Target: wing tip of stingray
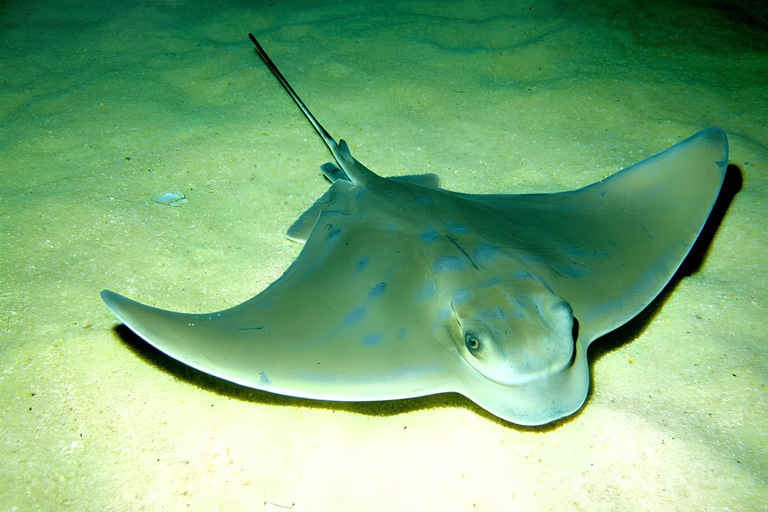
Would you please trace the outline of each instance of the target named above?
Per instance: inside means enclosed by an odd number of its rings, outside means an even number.
[[[99,294],[107,306],[120,321],[127,325],[129,324],[131,313],[130,312],[142,307],[147,307],[140,303],[112,291],[105,289]]]
[[[700,131],[699,134],[703,134],[708,139],[718,143],[722,143],[727,144],[727,135],[725,131],[721,128],[717,126],[711,126]]]
[[[713,126],[700,131],[693,135],[689,140],[702,140],[709,144],[712,150],[717,152],[714,160],[724,173],[728,163],[729,150],[727,134],[724,130],[716,126]]]
[[[108,289],[105,289],[100,292],[100,296],[109,309],[116,314],[120,304],[123,300],[127,300],[126,298]]]

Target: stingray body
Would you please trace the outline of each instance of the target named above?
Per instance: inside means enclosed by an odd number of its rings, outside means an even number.
[[[326,142],[337,163],[321,167],[333,184],[290,228],[287,237],[305,244],[299,256],[280,278],[255,297],[231,309],[208,314],[177,313],[150,307],[105,290],[101,297],[117,317],[151,345],[194,368],[245,386],[298,397],[342,401],[361,401],[397,399],[457,391],[504,420],[525,425],[545,424],[579,410],[590,388],[587,349],[591,341],[629,321],[655,298],[669,281],[695,241],[719,193],[727,164],[727,139],[717,127],[704,130],[670,148],[583,189],[553,194],[497,195],[464,194],[440,189],[438,177],[431,174],[390,178],[378,176],[353,158],[343,140],[337,143],[315,119],[252,35],[257,51]]]

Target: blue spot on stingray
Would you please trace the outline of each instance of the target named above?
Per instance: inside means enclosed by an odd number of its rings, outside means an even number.
[[[364,317],[365,313],[365,308],[359,308],[354,310],[345,316],[343,322],[344,326],[350,326],[355,324],[359,322]]]
[[[468,300],[471,296],[471,295],[467,289],[462,289],[453,295],[452,300],[454,302],[462,302]]]
[[[506,319],[507,317],[506,313],[504,311],[497,307],[493,313],[491,313],[491,318],[497,318]]]
[[[478,287],[479,289],[491,287],[502,283],[502,279],[497,277],[488,280],[479,284]]]
[[[421,197],[417,197],[417,201],[418,203],[426,205],[431,204],[432,200],[428,197],[419,196]]]
[[[449,307],[441,307],[438,313],[438,320],[442,321],[447,319],[450,316],[451,310]]]
[[[545,262],[539,257],[528,253],[524,253],[520,255],[520,256],[523,261],[528,262],[539,264],[546,264],[544,265],[548,264]]]
[[[363,270],[367,267],[368,261],[368,256],[363,256],[357,263],[356,270],[354,271],[359,272]]]
[[[429,229],[421,234],[420,239],[422,242],[429,243],[433,242],[438,239],[438,235],[436,231],[432,229]]]
[[[407,331],[405,328],[401,328],[397,333],[397,337],[400,339],[405,339],[406,335],[407,335]]]
[[[604,252],[590,251],[586,251],[580,248],[581,247],[572,246],[570,247],[563,247],[563,251],[571,255],[581,257],[602,257],[600,258],[608,257],[611,253]]]
[[[367,334],[363,339],[363,344],[366,346],[373,346],[379,344],[382,340],[383,338],[381,334]]]
[[[488,244],[481,244],[475,251],[475,260],[479,263],[488,264],[493,262],[500,253],[498,247]]]
[[[449,223],[448,227],[451,232],[456,233],[466,233],[469,231],[468,227],[467,227],[463,225],[453,223]]]
[[[360,191],[359,189],[355,195],[355,199],[359,199],[361,197],[367,192],[367,188],[361,188]]]
[[[435,296],[436,292],[436,286],[435,282],[428,282],[416,295],[416,300],[424,300],[429,299]]]
[[[564,277],[569,278],[573,278],[578,277],[584,273],[577,268],[563,265],[559,266],[548,265],[552,270]]]
[[[259,381],[261,385],[267,385],[271,386],[273,384],[272,383],[264,371],[260,371],[259,376],[260,374],[260,377]]]
[[[386,290],[386,283],[382,282],[378,282],[370,291],[368,297],[369,300],[379,298]]]
[[[327,240],[332,240],[332,239],[337,237],[341,232],[341,228],[331,226],[329,230],[328,231]]]
[[[433,268],[435,271],[454,270],[463,270],[465,266],[464,262],[457,257],[450,256],[452,257],[441,257],[436,260],[433,264]]]
[[[521,304],[517,304],[519,308],[515,310],[510,313],[511,314],[506,316],[513,319],[524,319],[528,318],[528,314],[524,308],[526,307]]]

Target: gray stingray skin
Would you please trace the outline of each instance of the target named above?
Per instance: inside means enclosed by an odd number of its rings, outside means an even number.
[[[231,309],[208,314],[184,314],[149,307],[107,290],[100,295],[117,317],[151,345],[191,367],[238,384],[290,396],[339,401],[391,400],[456,391],[502,419],[522,425],[542,425],[573,413],[583,405],[589,389],[588,346],[594,339],[621,326],[645,308],[663,289],[686,256],[704,224],[719,193],[727,166],[728,146],[724,131],[709,127],[666,150],[581,189],[553,194],[495,195],[464,194],[441,189],[435,174],[389,178],[378,176],[352,157],[344,140],[337,144],[307,109],[252,35],[258,52],[327,143],[338,165],[326,164],[322,170],[332,182],[328,191],[287,230],[290,239],[306,243],[298,257],[280,278],[255,297]]]

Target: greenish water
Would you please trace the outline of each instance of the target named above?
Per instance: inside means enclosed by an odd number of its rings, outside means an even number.
[[[767,497],[766,408],[766,228],[768,73],[768,18],[764,7],[746,2],[645,3],[387,2],[164,3],[116,6],[86,0],[72,4],[5,2],[0,9],[0,445],[0,506],[8,510],[160,510],[564,510],[764,510]],[[585,186],[711,125],[724,128],[743,181],[697,271],[680,281],[648,320],[610,344],[593,363],[594,390],[583,412],[553,427],[529,430],[501,423],[456,395],[368,405],[313,403],[240,389],[187,370],[121,332],[97,294],[105,287],[167,309],[213,312],[252,297],[284,271],[300,249],[282,234],[327,186],[317,168],[331,156],[254,52],[246,33],[253,31],[330,133],[348,141],[356,158],[383,175],[438,172],[446,188],[468,192],[551,192]],[[176,208],[151,200],[170,192],[188,200]]]

